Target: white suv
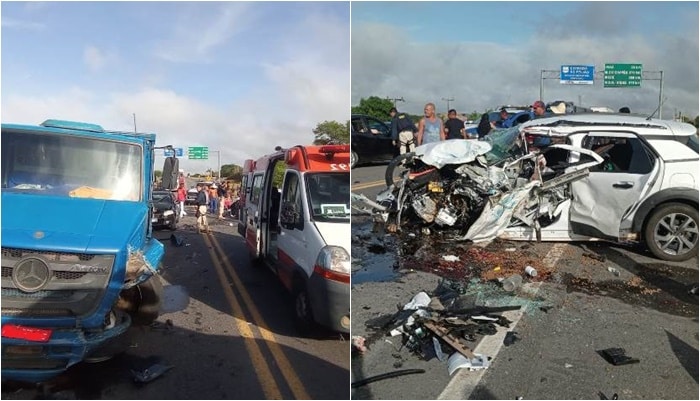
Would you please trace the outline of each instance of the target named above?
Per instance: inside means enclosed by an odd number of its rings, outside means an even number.
[[[565,202],[559,204],[552,220],[539,228],[538,239],[549,241],[604,239],[625,242],[644,241],[652,253],[660,259],[671,261],[686,260],[698,254],[698,185],[699,181],[698,162],[698,130],[691,124],[625,115],[596,113],[564,115],[533,120],[523,124],[518,128],[530,144],[542,147],[548,167],[571,165],[579,161],[583,154],[575,148],[590,149],[603,158],[603,162],[590,168],[590,174],[569,184],[570,193]],[[535,239],[536,231],[532,226],[509,226],[499,237],[513,239]],[[566,144],[571,146],[547,148],[548,142]]]

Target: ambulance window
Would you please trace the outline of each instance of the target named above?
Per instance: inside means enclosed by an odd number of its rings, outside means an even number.
[[[250,197],[252,204],[258,204],[262,190],[263,178],[263,174],[256,174],[253,179],[253,182],[252,189]]]
[[[302,199],[300,191],[299,176],[296,172],[290,171],[286,173],[282,195],[281,220],[288,224],[299,229],[303,229],[303,214]]]

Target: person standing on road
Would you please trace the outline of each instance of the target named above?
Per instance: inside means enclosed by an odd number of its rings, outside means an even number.
[[[457,118],[457,113],[455,109],[448,110],[448,119],[445,123],[445,127],[444,130],[446,139],[467,139],[464,124],[461,120]]]
[[[216,184],[212,184],[209,190],[209,212],[213,215],[217,214],[218,208],[217,201],[218,197],[217,190],[217,186]]]
[[[488,135],[493,128],[490,121],[488,113],[483,113],[477,127],[478,138],[481,139]]]
[[[224,214],[224,209],[225,207],[224,202],[227,191],[227,186],[226,182],[221,182],[217,190],[218,200],[218,219],[222,220],[224,219],[223,212]]]
[[[208,228],[208,223],[206,218],[208,205],[207,198],[207,190],[202,184],[197,184],[197,192],[198,190],[196,201],[197,207],[197,211],[196,213],[198,228],[200,232],[205,232]]]
[[[426,103],[424,110],[424,116],[419,123],[417,137],[417,142],[419,146],[426,143],[437,142],[445,139],[445,135],[442,120],[435,115],[435,105],[432,103]]]
[[[413,152],[415,145],[415,134],[416,129],[415,124],[407,114],[403,113],[399,113],[395,107],[390,109],[389,114],[391,117],[391,128],[392,142],[394,146],[399,146],[399,154],[405,154],[403,153]]]
[[[187,196],[187,192],[183,183],[180,183],[177,192],[177,200],[179,204],[180,208],[180,217],[183,217],[188,214],[185,211],[185,201]]]

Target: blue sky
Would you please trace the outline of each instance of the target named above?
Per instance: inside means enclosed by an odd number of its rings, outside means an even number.
[[[441,111],[447,104],[441,98],[454,98],[450,106],[461,112],[482,111],[504,103],[529,104],[539,97],[541,70],[559,70],[561,65],[573,64],[594,65],[600,71],[605,63],[641,63],[649,78],[659,78],[651,71],[663,71],[664,116],[668,118],[676,111],[694,117],[698,115],[698,2],[489,2],[352,2],[352,104],[356,105],[360,98],[374,95],[382,97],[403,97],[406,101],[397,103],[398,107],[419,115],[424,104],[432,100]],[[639,89],[619,89],[603,88],[601,83],[591,86],[559,84],[558,79],[545,79],[543,85],[545,101],[564,100],[581,101],[585,106],[631,107],[633,112],[650,113],[658,106],[659,80],[645,80]]]
[[[349,116],[350,67],[349,54],[349,4],[343,2],[2,2],[1,76],[2,80],[2,122],[37,124],[49,117],[94,122],[109,129],[132,130],[134,113],[138,131],[157,132],[159,144],[172,144],[179,147],[204,146],[221,151],[222,164],[242,164],[244,159],[271,153],[276,145],[289,146],[313,141],[312,128],[324,120],[346,121]],[[209,162],[180,160],[187,170],[203,170],[216,167],[216,154]]]

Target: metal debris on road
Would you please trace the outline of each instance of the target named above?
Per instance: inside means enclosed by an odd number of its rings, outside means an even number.
[[[147,383],[152,381],[161,376],[175,366],[165,364],[161,362],[157,362],[146,368],[142,370],[130,370],[132,376],[135,382],[139,384]]]
[[[480,354],[474,354],[474,358],[468,358],[463,355],[458,353],[454,353],[448,360],[448,372],[450,376],[458,369],[464,368],[471,370],[487,369],[490,365],[490,358],[484,356]]]
[[[610,363],[615,366],[639,363],[641,360],[627,356],[624,348],[615,347],[597,351],[600,355]]]

